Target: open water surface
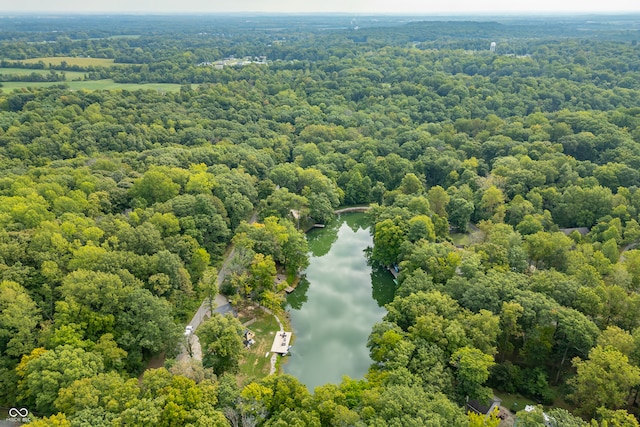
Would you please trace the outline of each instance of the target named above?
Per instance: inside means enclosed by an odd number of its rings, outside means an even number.
[[[371,362],[366,344],[373,325],[381,320],[386,313],[384,305],[392,300],[395,287],[392,276],[386,271],[368,266],[364,249],[374,246],[364,214],[353,213],[342,215],[324,228],[311,230],[307,235],[310,249],[310,264],[306,271],[306,276],[287,300],[295,340],[288,360],[284,367],[284,371],[295,376],[312,391],[317,386],[329,383],[339,383],[344,375],[354,378],[363,378]]]

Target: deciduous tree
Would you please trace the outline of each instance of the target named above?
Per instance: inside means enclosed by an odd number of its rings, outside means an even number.
[[[579,407],[579,413],[588,416],[594,416],[597,409],[603,406],[609,409],[619,409],[625,407],[629,390],[640,383],[640,368],[630,364],[627,356],[612,347],[604,347],[596,346],[590,352],[587,361],[575,357],[572,363],[578,374],[567,382],[574,390],[569,396]]]
[[[237,372],[239,360],[243,348],[242,337],[244,330],[241,323],[235,318],[229,315],[224,316],[217,313],[213,313],[211,318],[206,321],[198,328],[197,333],[201,343],[203,352],[203,365],[206,367],[211,367],[218,376],[226,372]]]
[[[45,350],[41,348],[34,349],[29,355],[25,356],[16,368],[19,377],[18,388],[20,395],[20,399],[26,406],[30,407],[43,414],[52,414],[55,410],[54,402],[60,390],[69,386],[76,380],[91,377],[103,372],[103,362],[101,357],[93,353],[69,346],[61,346],[51,350]]]

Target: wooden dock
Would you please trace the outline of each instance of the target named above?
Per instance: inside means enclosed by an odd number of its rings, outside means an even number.
[[[289,352],[289,344],[292,336],[292,332],[278,331],[276,334],[271,350],[271,352],[276,353],[283,355]]]
[[[370,206],[353,206],[355,207],[351,207],[335,210],[333,213],[337,215],[345,213],[358,213],[367,212],[370,208]]]
[[[289,286],[285,288],[285,292],[288,294],[292,293],[295,289],[294,287],[290,286]]]

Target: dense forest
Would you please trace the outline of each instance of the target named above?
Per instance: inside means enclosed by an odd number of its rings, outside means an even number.
[[[518,393],[540,404],[532,412],[518,411],[518,426],[638,426],[640,407],[640,131],[640,17],[423,20],[326,17],[121,17],[91,17],[0,17],[0,68],[47,69],[53,86],[0,92],[0,406],[29,408],[32,426],[498,426],[496,413],[486,418],[465,414],[468,400],[489,401],[494,393]],[[234,317],[214,315],[197,330],[206,353],[202,362],[184,367],[173,360],[183,340],[183,327],[203,299],[218,291],[216,276],[230,244],[237,248],[233,266],[220,289],[235,303],[250,299],[277,312],[284,298],[272,281],[277,268],[293,277],[308,264],[306,239],[289,213],[298,211],[303,225],[330,221],[339,206],[369,204],[374,246],[367,254],[372,265],[398,266],[398,284],[384,320],[373,327],[368,344],[373,362],[366,376],[309,390],[293,376],[280,374],[237,381],[243,327]],[[83,72],[85,80],[112,79],[120,83],[180,83],[180,91],[72,90],[63,82],[64,71]],[[115,67],[47,62],[52,56],[114,59]],[[267,58],[234,66],[213,66],[231,57]],[[149,361],[162,353],[168,358],[163,369],[146,369]]]

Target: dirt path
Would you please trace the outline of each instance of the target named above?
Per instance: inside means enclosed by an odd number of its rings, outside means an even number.
[[[270,371],[269,375],[272,375],[276,373],[276,367],[277,357],[277,353],[272,353],[272,355],[270,361]]]
[[[625,260],[624,253],[630,250],[634,249],[639,245],[637,244],[639,243],[635,242],[625,246],[620,253],[619,260],[621,262]]]
[[[181,351],[176,358],[177,362],[190,357],[197,360],[202,360],[202,349],[198,338],[196,334],[192,332],[181,345]],[[189,324],[193,327],[194,332],[200,324],[207,318],[211,316],[211,306],[208,300],[205,300],[201,305]],[[232,310],[232,309],[227,299],[223,295],[217,294],[213,304],[214,306],[213,312],[225,313]]]
[[[199,339],[194,333],[188,337],[187,342],[187,347],[176,359],[177,362],[179,362],[190,357],[196,360],[202,361],[202,351]]]

